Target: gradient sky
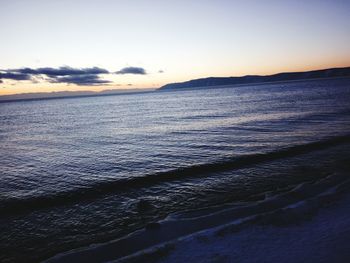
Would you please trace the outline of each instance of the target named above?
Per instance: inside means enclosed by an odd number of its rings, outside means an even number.
[[[0,0],[0,35],[0,77],[2,75],[0,86],[0,95],[19,93],[70,90],[98,90],[120,88],[155,88],[170,82],[178,82],[196,78],[212,76],[239,76],[249,74],[267,74],[289,71],[298,71],[336,67],[350,66],[350,1],[325,0],[319,1],[308,0],[279,1],[189,0],[155,0],[124,1],[112,0],[59,0]],[[16,80],[9,78],[4,78],[5,74],[23,68],[58,68],[69,67],[73,69],[100,67],[111,73],[98,75],[99,79],[109,81],[109,83],[101,83],[78,85],[63,82],[63,77],[50,79],[45,75],[37,75],[31,80]],[[114,74],[130,67],[144,68],[146,74]]]

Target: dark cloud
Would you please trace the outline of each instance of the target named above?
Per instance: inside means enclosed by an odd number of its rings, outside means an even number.
[[[107,80],[100,79],[98,75],[94,74],[85,74],[83,75],[77,75],[65,76],[61,76],[53,78],[51,78],[50,82],[55,83],[63,83],[74,84],[83,86],[84,85],[98,85],[111,83],[111,81]]]
[[[15,73],[4,71],[2,72],[0,72],[0,80],[5,79],[15,80],[20,81],[25,80],[29,80],[31,79],[31,75],[27,74],[19,73]]]
[[[11,70],[12,72],[16,72],[25,74],[38,75],[45,75],[49,77],[60,76],[78,75],[95,74],[106,74],[110,73],[105,69],[99,68],[100,67],[84,68],[75,68],[69,67],[64,67],[55,68],[47,67],[34,69],[30,68],[24,68]]]
[[[111,83],[111,81],[102,79],[100,77],[101,74],[112,74],[108,70],[101,68],[97,67],[83,68],[75,68],[67,66],[56,68],[49,67],[35,68],[30,68],[28,67],[24,68],[0,70],[0,83],[2,83],[4,79],[9,79],[18,81],[29,80],[35,83],[41,80],[47,81],[51,83],[64,83],[80,85],[99,85]],[[138,67],[126,67],[114,73],[116,74],[132,74],[145,75],[147,74],[144,68]]]
[[[144,68],[138,67],[126,67],[124,68],[119,71],[115,72],[115,74],[134,74],[145,75],[147,74]]]
[[[158,73],[164,73],[164,71],[163,70],[159,70]]]
[[[5,79],[10,79],[19,81],[24,80],[30,80],[35,83],[39,79],[46,80],[52,83],[64,83],[80,85],[94,85],[110,83],[110,81],[106,80],[100,79],[100,74],[109,74],[109,71],[105,69],[97,67],[85,68],[74,68],[66,66],[62,67],[56,68],[47,67],[32,69],[34,68],[24,68],[14,69],[0,70],[0,80]]]

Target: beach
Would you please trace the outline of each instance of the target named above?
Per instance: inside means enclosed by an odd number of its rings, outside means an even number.
[[[275,225],[271,223],[260,224],[256,222],[238,231],[234,222],[230,224],[216,228],[203,231],[143,252],[139,254],[114,262],[160,262],[164,263],[181,262],[258,262],[319,262],[350,262],[350,252],[349,248],[350,240],[350,195],[347,193],[337,202],[321,209],[313,216],[301,222],[295,222],[291,221],[288,225]]]
[[[123,238],[103,244],[97,244],[93,246],[58,255],[45,262],[117,262],[121,263],[140,262],[282,262],[347,262],[350,258],[349,245],[350,221],[348,217],[350,210],[350,183],[347,164],[336,172],[314,182],[303,183],[274,195],[267,193],[261,201],[215,207],[199,210],[195,210],[174,214],[156,223],[150,224],[144,229],[135,232]]]

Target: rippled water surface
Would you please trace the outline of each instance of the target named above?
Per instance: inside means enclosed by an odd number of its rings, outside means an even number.
[[[163,92],[154,92],[139,94],[0,103],[0,165],[1,169],[0,186],[0,207],[1,213],[0,244],[3,260],[24,260],[16,251],[28,256],[31,261],[42,259],[60,251],[100,241],[105,241],[132,230],[174,211],[228,201],[238,198],[248,198],[260,188],[268,190],[279,181],[286,185],[293,180],[303,180],[299,173],[290,173],[289,169],[299,153],[310,153],[315,148],[287,151],[292,147],[348,136],[350,129],[350,79],[305,81],[225,88]],[[148,200],[149,209],[145,213],[138,205],[139,200]],[[338,151],[339,156],[348,153],[343,149]],[[285,150],[287,154],[277,155],[281,150]],[[278,156],[289,158],[282,160]]]

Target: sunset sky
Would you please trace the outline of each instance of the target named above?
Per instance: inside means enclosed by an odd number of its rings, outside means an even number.
[[[132,1],[104,0],[94,1],[80,0],[0,0],[1,17],[0,68],[0,95],[33,92],[44,92],[70,90],[94,90],[136,88],[156,88],[171,82],[179,82],[191,79],[212,76],[239,76],[249,74],[268,74],[289,71],[300,71],[325,68],[350,66],[350,1],[331,0],[309,1],[280,1],[188,0],[136,0]]]

